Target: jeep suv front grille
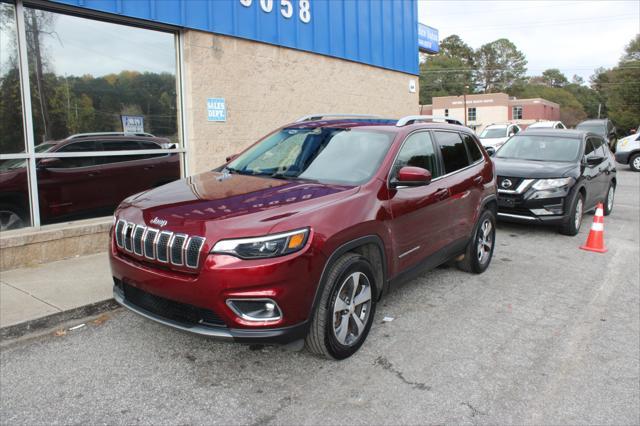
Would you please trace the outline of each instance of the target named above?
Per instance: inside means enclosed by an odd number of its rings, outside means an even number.
[[[162,263],[188,267],[194,269],[198,268],[200,256],[206,239],[199,236],[192,236],[159,230],[136,224],[119,219],[115,227],[115,238],[117,246],[125,252]]]

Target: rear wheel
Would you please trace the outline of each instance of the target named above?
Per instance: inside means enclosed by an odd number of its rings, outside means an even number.
[[[630,167],[633,171],[640,172],[640,154],[635,154],[630,158],[630,162],[629,163]]]
[[[584,212],[584,196],[581,194],[579,194],[574,201],[572,205],[566,222],[560,227],[559,232],[565,235],[573,236],[577,235],[580,229]]]
[[[604,202],[604,215],[607,216],[611,214],[613,207],[614,203],[615,191],[615,185],[611,182],[607,190],[606,198]]]
[[[461,261],[457,262],[457,266],[464,271],[478,274],[484,272],[488,267],[491,261],[495,244],[495,214],[490,210],[484,210],[479,219],[474,235],[467,247],[464,257]]]
[[[28,225],[28,221],[23,211],[19,208],[11,204],[0,203],[0,231],[6,231],[21,228]]]
[[[347,253],[334,263],[330,270],[319,302],[314,314],[309,333],[305,340],[306,347],[313,353],[331,359],[344,359],[354,354],[363,344],[368,334],[373,321],[376,306],[375,302],[376,286],[372,267],[368,260],[363,256],[353,253]]]

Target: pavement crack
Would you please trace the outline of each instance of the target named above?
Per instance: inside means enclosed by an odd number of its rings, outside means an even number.
[[[255,422],[251,423],[251,426],[256,426],[265,425],[270,423],[275,420],[279,413],[287,407],[292,404],[292,398],[288,396],[280,399],[278,408],[275,409],[271,414],[259,417]]]
[[[431,386],[427,385],[424,383],[411,381],[404,377],[404,374],[393,366],[393,365],[386,357],[380,356],[374,361],[374,365],[379,366],[388,371],[392,373],[399,379],[404,383],[416,389],[421,390],[431,390]]]
[[[486,415],[486,413],[479,410],[472,405],[468,402],[463,402],[459,405],[463,405],[467,407],[471,410],[471,416],[472,418],[477,416],[480,415]]]

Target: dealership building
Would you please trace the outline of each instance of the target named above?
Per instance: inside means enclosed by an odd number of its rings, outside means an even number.
[[[0,269],[4,270],[106,250],[107,233],[112,221],[113,208],[126,194],[180,177],[186,177],[217,167],[229,157],[278,127],[310,113],[354,113],[396,117],[415,114],[418,104],[418,49],[437,51],[437,30],[418,25],[417,0],[390,1],[368,0],[112,0],[0,1],[0,6],[1,25],[0,56],[0,219],[3,229],[0,239]],[[170,171],[152,181],[146,178],[172,167]]]
[[[457,96],[434,97],[431,105],[423,105],[419,108],[421,114],[452,117],[472,128],[479,133],[487,126],[494,123],[514,122],[524,127],[538,121],[560,121],[560,108],[559,104],[540,98],[524,99],[518,99],[503,93],[488,93],[486,94],[473,94]]]

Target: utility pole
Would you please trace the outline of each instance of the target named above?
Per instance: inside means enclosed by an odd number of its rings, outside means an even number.
[[[468,116],[467,109],[466,94],[469,87],[470,86],[466,85],[465,84],[463,93],[464,107],[464,122],[465,128],[467,125],[467,114]]]
[[[598,119],[602,118],[601,117],[601,108],[602,104],[600,103],[599,102],[598,109]]]

